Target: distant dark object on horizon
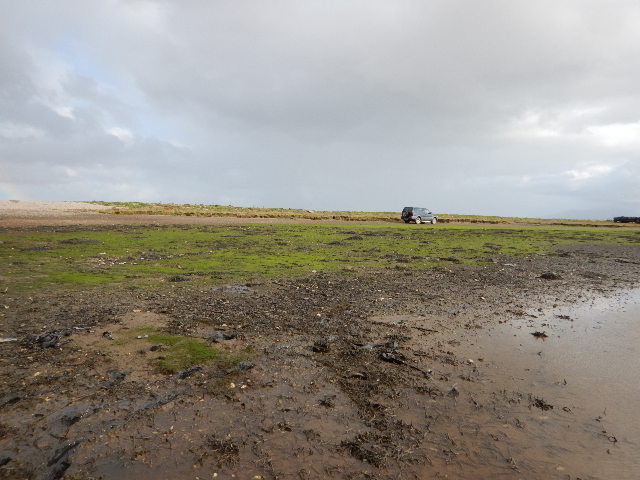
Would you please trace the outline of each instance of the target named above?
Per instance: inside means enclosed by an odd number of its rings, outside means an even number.
[[[640,223],[640,217],[635,217],[619,216],[613,218],[613,221],[619,223]]]

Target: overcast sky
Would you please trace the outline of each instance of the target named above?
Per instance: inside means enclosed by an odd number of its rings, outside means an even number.
[[[590,218],[610,218],[615,215],[640,215],[640,1],[599,1],[313,0],[268,1],[0,0],[0,199],[152,201],[339,210],[399,211],[406,205],[425,206],[441,213]]]

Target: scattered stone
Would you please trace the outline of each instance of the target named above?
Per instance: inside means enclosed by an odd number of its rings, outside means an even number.
[[[70,467],[71,463],[67,459],[70,452],[80,444],[80,441],[74,441],[74,442],[64,445],[55,452],[52,458],[48,462],[46,466],[53,467],[45,478],[48,480],[57,480],[63,477],[66,471]]]
[[[530,334],[534,336],[534,337],[544,339],[544,338],[548,338],[548,336],[545,331],[539,332],[541,331],[536,331]]]
[[[398,352],[390,351],[384,351],[379,354],[379,358],[384,361],[400,365],[406,365],[406,357],[402,354]]]
[[[0,409],[8,405],[10,405],[17,402],[23,398],[19,395],[15,393],[9,393],[0,398]]]
[[[329,395],[324,397],[319,401],[319,405],[323,406],[327,408],[333,408],[335,407],[335,403],[336,395]]]
[[[457,387],[453,387],[447,394],[447,396],[454,398],[455,398],[459,397],[460,393],[456,388]]]
[[[453,263],[461,263],[461,259],[457,257],[442,257],[437,260],[444,261],[445,261]]]
[[[544,411],[546,411],[550,410],[554,408],[551,404],[547,403],[544,399],[536,397],[533,397],[529,396],[529,407],[533,406],[540,409]]]
[[[68,342],[68,340],[62,340],[62,337],[67,337],[71,335],[71,331],[67,329],[60,330],[54,330],[38,335],[30,335],[22,341],[22,345],[26,347],[46,349],[47,348],[57,348]]]
[[[64,425],[68,427],[93,414],[97,412],[98,408],[92,408],[87,404],[77,404],[69,406],[63,409],[63,413],[60,418],[60,422]]]
[[[223,372],[225,376],[233,374],[241,371],[245,371],[254,368],[254,364],[250,362],[240,362],[239,364],[232,368],[228,369]]]
[[[191,278],[189,277],[177,275],[169,278],[169,282],[184,282],[191,281]]]
[[[359,348],[365,350],[371,350],[375,348],[383,347],[389,351],[393,351],[395,352],[398,348],[398,344],[394,341],[389,341],[391,342],[386,342],[371,344],[358,345]]]
[[[178,378],[183,379],[185,379],[191,376],[195,373],[203,370],[202,366],[197,365],[189,368],[183,371],[178,374]]]
[[[71,466],[71,463],[66,460],[62,460],[55,464],[47,476],[41,477],[45,480],[58,480],[63,478],[67,469]]]
[[[539,278],[547,280],[560,280],[562,277],[558,274],[551,272],[546,272],[538,276],[538,278]]]
[[[127,372],[114,370],[109,372],[109,379],[105,382],[103,386],[107,388],[109,388],[117,385],[122,382],[125,378],[127,374]]]
[[[0,467],[1,467],[7,464],[12,460],[12,456],[7,452],[0,452]]]
[[[75,448],[80,444],[80,440],[76,440],[75,442],[69,443],[59,448],[53,455],[47,464],[49,466],[53,465],[54,463],[58,463],[62,458],[69,454],[69,452]]]
[[[330,345],[326,338],[315,341],[312,347],[312,351],[318,353],[326,353],[330,351]]]
[[[237,294],[241,294],[246,293],[251,289],[248,286],[244,285],[230,285],[232,286],[227,286],[223,287],[223,291],[227,293]]]
[[[40,335],[36,340],[40,347],[44,349],[46,348],[55,347],[60,345],[59,339],[61,338],[57,335],[52,333],[48,334]]]
[[[146,405],[145,410],[153,409],[164,405],[169,403],[179,396],[179,393],[175,392],[173,392],[162,398],[159,398],[150,403]]]
[[[227,340],[231,340],[237,338],[237,334],[235,333],[230,333],[223,331],[214,331],[208,338],[210,342],[217,343]]]

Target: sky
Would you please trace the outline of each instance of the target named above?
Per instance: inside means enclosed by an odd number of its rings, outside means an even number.
[[[640,215],[640,1],[544,0],[268,0],[95,0],[0,0],[0,200],[89,200],[191,203],[326,210],[399,211],[405,206],[423,206],[442,213],[558,218],[611,218],[618,215]]]

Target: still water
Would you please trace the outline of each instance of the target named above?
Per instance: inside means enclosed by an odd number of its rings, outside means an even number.
[[[504,441],[520,464],[521,478],[544,478],[548,475],[554,478],[609,479],[640,479],[640,290],[632,290],[609,298],[599,297],[579,306],[559,307],[542,312],[532,311],[530,317],[506,321],[479,335],[473,345],[465,352],[469,357],[482,359],[480,377],[486,391],[500,392],[496,397],[503,396],[505,425],[515,418],[522,428],[505,430]],[[543,409],[530,405],[535,398],[554,408]],[[544,332],[548,337],[540,339],[533,336],[533,332]]]

